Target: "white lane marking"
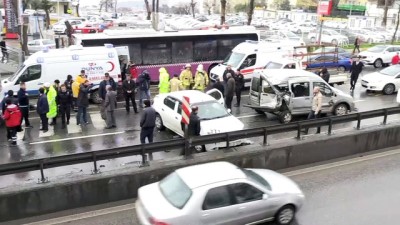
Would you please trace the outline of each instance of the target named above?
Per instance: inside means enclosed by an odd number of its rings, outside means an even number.
[[[105,122],[102,118],[100,113],[92,113],[94,114],[90,114],[91,120],[94,127],[98,130],[102,130],[106,127],[106,123]]]
[[[262,114],[250,114],[252,115],[247,115],[235,117],[239,119],[244,118],[254,117],[258,116],[262,116]]]
[[[95,217],[121,212],[126,211],[132,211],[136,208],[134,203],[129,203],[131,204],[127,204],[108,208],[92,211],[66,216],[47,220],[30,223],[24,224],[27,225],[53,225],[67,223]]]
[[[64,141],[71,140],[82,139],[95,137],[106,136],[112,135],[121,134],[125,133],[125,131],[121,131],[119,132],[105,133],[92,135],[82,136],[73,137],[67,138],[58,139],[43,141],[36,142],[32,142],[29,144],[33,145],[47,143],[59,142]]]
[[[81,126],[77,125],[75,124],[77,123],[72,122],[68,125],[67,126],[68,134],[81,133],[82,131],[82,130]]]
[[[53,136],[54,134],[54,126],[50,126],[49,124],[48,130],[47,132],[43,132],[41,129],[39,132],[39,138],[48,137]]]

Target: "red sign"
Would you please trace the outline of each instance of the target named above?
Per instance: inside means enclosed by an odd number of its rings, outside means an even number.
[[[186,124],[187,126],[189,123],[189,118],[191,113],[189,97],[183,96],[182,107],[182,123]]]
[[[318,5],[317,14],[320,15],[329,16],[331,14],[332,8],[332,0],[320,0]]]

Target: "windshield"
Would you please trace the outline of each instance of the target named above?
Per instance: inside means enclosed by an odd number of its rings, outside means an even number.
[[[198,106],[198,115],[201,121],[202,120],[208,120],[220,118],[224,117],[229,116],[229,114],[224,106],[219,103],[216,101],[212,101],[210,102],[206,102],[198,104],[195,105]]]
[[[245,169],[241,169],[243,173],[247,176],[248,179],[256,183],[257,183],[262,186],[269,190],[272,190],[270,184],[263,178],[255,172],[251,170]]]
[[[386,48],[386,46],[382,45],[378,45],[373,47],[372,47],[367,50],[369,52],[378,53],[383,52]]]
[[[239,65],[245,56],[246,55],[242,53],[232,52],[232,54],[231,52],[225,60],[224,59],[223,65],[230,65],[235,68],[238,68],[239,66]]]
[[[159,187],[163,195],[170,204],[177,208],[182,209],[190,198],[192,194],[192,191],[186,184],[179,176],[176,172],[173,172],[173,173],[169,175],[159,182]]]
[[[400,70],[400,66],[398,65],[394,66],[391,66],[384,69],[380,71],[381,74],[389,76],[394,76],[398,74],[399,74]]]
[[[8,78],[8,81],[12,81],[16,79],[15,78],[19,75],[22,70],[24,70],[25,66],[26,65],[21,65],[19,68],[13,75]]]
[[[283,65],[283,64],[278,63],[274,62],[269,62],[265,67],[265,69],[281,69]]]

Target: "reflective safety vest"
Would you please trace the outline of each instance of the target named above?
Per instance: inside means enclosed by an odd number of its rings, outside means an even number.
[[[165,68],[160,68],[159,83],[159,93],[169,93],[170,84],[169,81],[170,76]]]
[[[195,77],[195,83],[193,89],[197,90],[204,91],[206,87],[208,84],[208,77],[207,73],[203,72],[201,72],[197,71]]]
[[[53,86],[51,85],[49,89],[46,94],[49,107],[49,112],[46,114],[47,118],[51,119],[56,117],[57,115],[57,101],[56,103],[57,92]]]
[[[184,89],[188,89],[193,82],[193,76],[191,70],[188,70],[186,69],[182,71],[180,75],[180,80],[182,83],[182,85]]]

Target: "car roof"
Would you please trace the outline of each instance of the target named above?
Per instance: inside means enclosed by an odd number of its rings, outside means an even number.
[[[266,78],[274,85],[276,85],[284,83],[288,81],[289,79],[300,78],[316,80],[321,80],[323,79],[318,76],[317,76],[313,73],[308,71],[296,69],[265,69],[257,71],[259,73],[254,75],[257,77],[261,75],[265,77]]]
[[[213,163],[208,163],[191,166],[183,168],[176,170],[176,172],[180,177],[188,186],[188,187],[192,189],[210,184],[229,180],[238,179],[245,179],[246,175],[242,172],[240,168],[235,165],[228,162],[211,162]]]
[[[202,102],[212,101],[216,101],[216,99],[209,95],[200,91],[194,90],[183,90],[185,91],[172,92],[166,95],[166,96],[170,96],[181,101],[182,101],[184,96],[189,97],[190,104],[194,104]]]

